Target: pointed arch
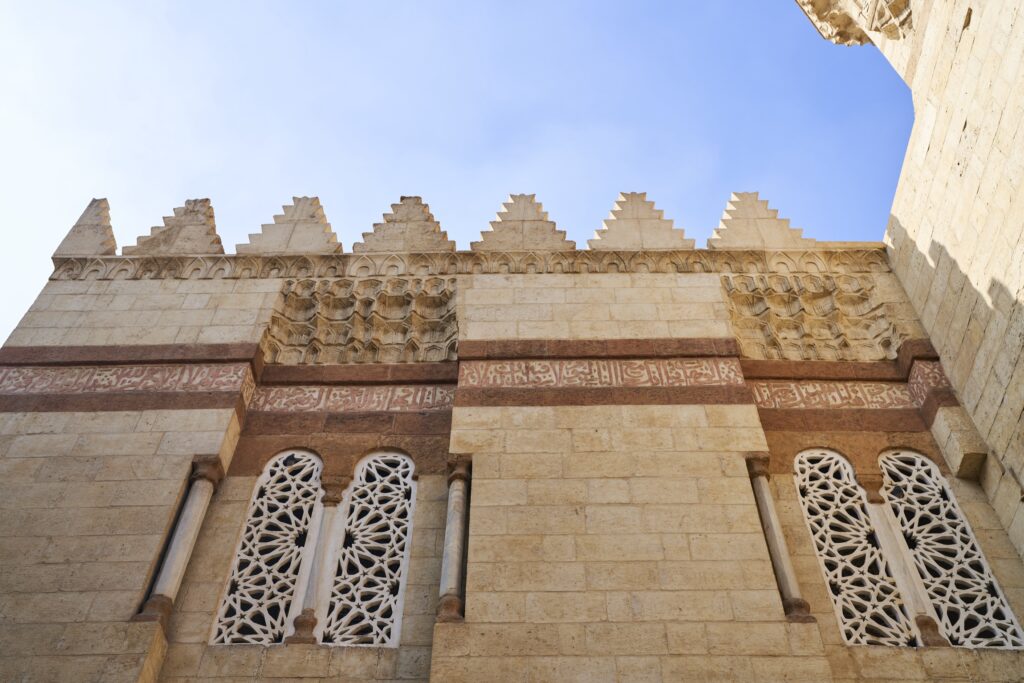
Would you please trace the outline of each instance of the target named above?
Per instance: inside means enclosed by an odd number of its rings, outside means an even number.
[[[324,578],[331,582],[328,603],[321,612],[324,616],[319,627],[320,642],[338,645],[398,646],[410,551],[416,483],[413,478],[414,462],[402,452],[389,450],[370,453],[357,464],[353,481],[343,497],[343,513],[339,515],[340,532],[331,536],[335,541],[333,575]]]
[[[945,479],[935,464],[919,453],[901,448],[882,452],[878,461],[883,474],[883,495],[903,535],[913,561],[937,616],[940,629],[953,646],[972,648],[1024,648],[1024,634],[983,555],[975,536]]]
[[[291,450],[277,455],[268,462],[256,483],[228,582],[216,620],[212,640],[214,644],[239,643],[262,645],[282,642],[301,603],[300,584],[308,570],[316,542],[313,521],[322,492],[321,486],[322,460],[311,451]]]
[[[920,641],[898,591],[896,583],[868,514],[864,493],[857,483],[850,463],[840,453],[827,449],[804,450],[796,456],[794,471],[798,495],[844,639],[848,644],[916,646]]]

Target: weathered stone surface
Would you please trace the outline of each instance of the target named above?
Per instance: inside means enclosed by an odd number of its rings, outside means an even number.
[[[372,232],[363,233],[363,241],[354,243],[351,250],[355,253],[376,253],[450,252],[455,250],[455,241],[448,240],[447,236],[420,197],[410,196],[401,198],[399,203],[392,205],[392,213],[384,213],[384,222],[375,224]]]
[[[213,207],[209,199],[193,199],[186,201],[185,206],[175,208],[173,216],[165,217],[163,227],[153,227],[149,236],[139,237],[135,246],[126,246],[123,250],[123,255],[180,255],[223,254],[224,250],[216,230]]]
[[[608,218],[603,223],[603,228],[596,231],[593,239],[587,240],[591,250],[653,250],[694,249],[694,240],[686,239],[683,230],[673,228],[672,220],[663,218],[663,212],[655,208],[653,201],[648,201],[645,193],[630,192],[620,194]]]
[[[283,206],[283,214],[275,215],[273,224],[262,224],[260,233],[250,234],[248,243],[237,245],[236,250],[238,254],[297,254],[340,253],[342,248],[326,217],[318,197],[294,197],[292,205]]]
[[[482,232],[480,241],[471,243],[471,251],[571,251],[575,249],[575,242],[566,239],[565,232],[557,229],[533,194],[513,194],[503,205],[503,209],[497,214],[497,220],[490,223],[491,230]]]
[[[92,200],[75,224],[53,254],[53,259],[95,255],[114,255],[116,251],[116,243],[110,220],[109,204],[106,198]]]

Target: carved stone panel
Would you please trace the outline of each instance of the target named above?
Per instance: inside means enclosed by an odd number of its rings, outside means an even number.
[[[722,279],[729,305],[731,323],[745,357],[759,359],[872,361],[894,359],[905,335],[899,331],[888,313],[886,304],[877,302],[873,296],[874,283],[870,277],[817,275],[777,275],[724,275]]]
[[[271,320],[263,343],[265,362],[280,364],[350,363],[440,361],[456,359],[457,325],[455,306],[455,279],[438,277],[415,278],[405,277],[375,278],[314,280],[308,279],[285,281],[281,306]]]

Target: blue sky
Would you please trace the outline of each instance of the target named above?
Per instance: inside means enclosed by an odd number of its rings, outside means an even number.
[[[118,245],[131,244],[189,197],[211,197],[223,243],[229,252],[296,195],[318,195],[345,250],[401,195],[421,194],[460,249],[479,237],[509,192],[535,192],[552,219],[582,246],[606,216],[619,191],[643,191],[701,246],[720,216],[730,192],[757,190],[810,238],[850,240],[881,240],[913,117],[909,91],[875,48],[840,48],[822,40],[792,0],[671,1],[459,2],[63,2],[0,0],[0,192],[7,263],[1,274],[7,301],[0,313],[0,339],[12,329],[50,273],[49,255],[92,197],[109,197]]]

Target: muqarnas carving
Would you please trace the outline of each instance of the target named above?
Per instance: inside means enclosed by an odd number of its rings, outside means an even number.
[[[726,275],[721,278],[729,301],[731,323],[745,357],[759,359],[812,360],[847,360],[868,361],[894,359],[903,337],[887,314],[886,305],[875,301],[872,295],[874,284],[869,277],[802,275]]]
[[[286,281],[283,291],[283,302],[271,321],[264,342],[265,362],[280,364],[387,363],[455,360],[457,348],[457,327],[454,278],[428,277],[423,278],[387,277],[383,278],[300,279]]]

